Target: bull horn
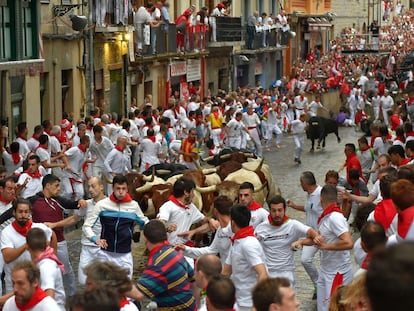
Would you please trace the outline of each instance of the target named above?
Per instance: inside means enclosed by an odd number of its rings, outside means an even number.
[[[167,175],[171,173],[171,170],[161,169],[160,169],[156,171],[157,175]]]
[[[282,196],[281,190],[279,186],[276,191],[276,195],[278,196]]]
[[[220,159],[229,159],[231,156],[231,154],[223,154],[225,155],[220,155]]]
[[[253,153],[249,153],[245,152],[243,153],[246,157],[250,158],[254,158],[254,154]]]
[[[154,180],[155,173],[155,169],[153,169],[152,172],[151,176],[148,176],[144,175],[143,177],[143,181],[148,182],[153,182]]]
[[[263,163],[264,163],[264,158],[262,158],[257,168],[256,168],[254,172],[257,174],[261,171]]]
[[[263,183],[261,187],[257,188],[254,189],[255,194],[256,193],[261,191],[266,187],[267,183],[266,181],[265,183]]]
[[[199,162],[198,161],[194,161],[194,163],[196,167],[196,169],[204,174],[201,166]]]
[[[210,156],[202,159],[205,163],[206,162],[210,161],[214,159],[214,156]]]
[[[202,170],[202,172],[204,175],[213,174],[211,173],[216,173],[218,171],[219,167],[216,167],[212,168],[207,168]]]
[[[114,180],[108,177],[105,177],[105,182],[110,185],[112,185],[113,181]]]
[[[152,188],[152,184],[148,183],[147,183],[143,185],[137,188],[136,187],[136,192],[139,193],[143,193],[147,192]]]
[[[198,187],[197,185],[196,190],[200,193],[208,193],[216,191],[216,186],[218,185],[210,185],[212,186],[202,187]]]

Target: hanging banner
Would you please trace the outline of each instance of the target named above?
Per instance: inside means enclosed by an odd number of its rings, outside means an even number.
[[[187,82],[196,81],[201,80],[201,60],[199,59],[190,59],[188,60],[187,61]]]

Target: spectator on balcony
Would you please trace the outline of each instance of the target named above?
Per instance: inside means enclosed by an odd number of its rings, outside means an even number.
[[[113,3],[114,23],[116,25],[118,25],[123,26],[128,24],[128,12],[129,8],[128,6],[128,2],[122,1],[112,1]],[[100,2],[106,2],[104,1],[100,0],[102,1]],[[106,1],[109,2],[111,1]]]
[[[169,13],[169,6],[170,6],[168,1],[165,1],[161,8],[161,30],[166,33],[168,33],[169,25],[171,23]]]
[[[255,37],[257,21],[258,16],[258,12],[256,11],[252,14],[254,15],[249,16],[247,22],[247,48],[249,49],[253,49],[254,37]]]
[[[151,39],[151,52],[154,56],[156,53],[156,42],[158,29],[161,23],[161,12],[160,7],[161,3],[160,1],[156,4],[160,6],[159,7],[155,6],[152,7],[151,20],[151,33],[150,31]]]
[[[215,42],[217,41],[216,34],[216,17],[221,16],[225,16],[226,14],[225,5],[222,3],[218,3],[216,7],[213,10],[210,16],[211,36],[211,42]]]
[[[177,34],[176,35],[176,40],[177,52],[184,52],[185,48],[185,40],[186,30],[187,28],[190,24],[190,18],[192,14],[191,10],[190,9],[186,9],[175,21]]]
[[[108,5],[107,1],[97,0],[94,1],[95,15],[95,22],[97,26],[100,26],[105,27],[106,25],[106,21],[105,21]]]
[[[206,7],[202,7],[200,11],[197,12],[196,16],[195,37],[195,51],[199,50],[203,51],[205,50],[206,42],[206,35],[208,28],[208,8]]]
[[[268,14],[264,12],[260,15],[262,15],[263,31],[263,39],[262,43],[263,47],[268,47],[269,45],[269,38],[270,30],[273,25],[273,21],[272,17],[267,15]]]
[[[134,24],[136,40],[136,50],[137,54],[141,54],[143,49],[144,37],[143,33],[144,27],[144,25],[149,25],[152,21],[151,13],[152,13],[153,8],[153,4],[149,2],[146,6],[142,6],[137,9],[136,5],[134,8]]]

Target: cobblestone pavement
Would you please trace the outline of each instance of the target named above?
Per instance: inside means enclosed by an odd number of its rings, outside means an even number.
[[[280,188],[283,196],[287,199],[291,199],[297,204],[305,202],[306,194],[300,186],[299,179],[301,172],[308,170],[313,172],[319,184],[323,184],[325,173],[331,169],[337,170],[343,162],[345,158],[343,151],[345,143],[353,143],[357,144],[358,137],[363,135],[359,132],[355,132],[354,128],[340,128],[340,136],[342,140],[340,144],[337,143],[335,135],[331,134],[327,137],[325,150],[317,150],[313,153],[309,153],[310,147],[310,141],[306,140],[301,166],[293,162],[293,139],[291,135],[285,134],[280,150],[273,145],[272,150],[264,152],[265,161],[271,168],[276,183]],[[296,291],[300,304],[300,311],[311,311],[316,310],[316,302],[311,300],[313,292],[313,286],[308,276],[300,263],[300,251],[296,255]],[[80,228],[66,234],[72,265],[77,272],[77,263],[79,258],[80,246]],[[144,255],[144,247],[142,243],[138,243],[133,245],[134,263],[134,280],[138,277],[146,263],[146,258]],[[288,213],[290,217],[303,221],[305,221],[305,213],[288,208]]]

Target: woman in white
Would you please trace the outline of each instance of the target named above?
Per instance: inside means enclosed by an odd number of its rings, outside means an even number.
[[[141,173],[150,168],[152,165],[161,163],[159,157],[161,153],[161,146],[160,142],[156,140],[153,129],[148,129],[146,138],[144,138],[139,146],[139,151],[143,153],[141,153],[141,160],[140,173]]]

